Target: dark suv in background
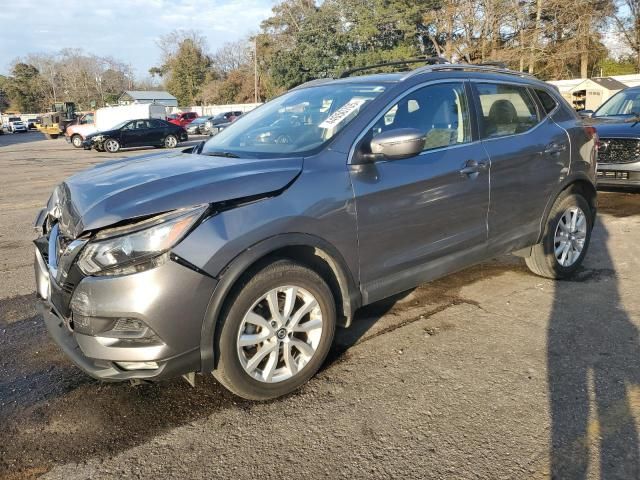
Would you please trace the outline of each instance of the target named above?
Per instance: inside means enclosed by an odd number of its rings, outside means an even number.
[[[597,172],[597,185],[613,187],[640,187],[640,86],[622,90],[610,98],[594,112],[587,111],[579,113],[587,118],[584,122],[595,127],[599,137],[599,162]]]
[[[534,273],[551,278],[568,277],[579,267],[586,253],[596,212],[596,136],[552,87],[527,75],[491,66],[435,64],[404,72],[318,80],[293,89],[240,118],[212,139],[182,153],[155,154],[106,163],[72,176],[57,187],[36,222],[40,235],[35,244],[37,289],[49,333],[73,361],[88,374],[104,380],[153,379],[182,374],[193,384],[195,373],[213,373],[222,384],[243,398],[266,399],[286,394],[307,381],[320,368],[331,345],[336,325],[349,327],[357,308],[498,255],[516,251]]]

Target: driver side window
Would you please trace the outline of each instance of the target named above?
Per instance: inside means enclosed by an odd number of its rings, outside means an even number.
[[[386,112],[371,130],[370,136],[374,137],[383,132],[403,128],[415,128],[424,132],[426,137],[424,151],[470,142],[471,138],[471,129],[468,98],[463,83],[444,83],[426,86],[408,94]]]

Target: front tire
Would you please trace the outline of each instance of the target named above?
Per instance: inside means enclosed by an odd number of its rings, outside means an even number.
[[[318,370],[324,361],[333,340],[336,318],[335,300],[325,281],[314,271],[288,260],[280,260],[264,268],[256,274],[241,281],[231,294],[223,313],[216,340],[219,358],[214,375],[221,384],[240,397],[252,400],[268,400],[290,393],[309,380]]]
[[[542,241],[533,247],[530,256],[524,259],[528,267],[533,273],[540,276],[553,279],[560,279],[570,277],[581,265],[587,252],[593,226],[594,216],[588,202],[581,194],[566,194],[559,197],[553,206],[548,216]]]
[[[74,147],[77,148],[82,148],[83,145],[82,144],[83,140],[81,136],[78,134],[74,134],[71,138],[71,142]]]
[[[104,150],[109,153],[115,153],[119,151],[121,147],[119,142],[115,139],[111,138],[108,138],[108,139],[104,141],[103,146]]]

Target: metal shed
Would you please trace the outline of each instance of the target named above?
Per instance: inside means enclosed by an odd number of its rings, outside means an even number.
[[[127,105],[133,103],[155,103],[164,105],[170,107],[177,107],[178,103],[177,98],[165,91],[124,91],[117,100],[120,105]]]

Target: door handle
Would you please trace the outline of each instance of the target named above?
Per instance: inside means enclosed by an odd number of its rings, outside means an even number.
[[[549,155],[558,154],[565,151],[567,147],[566,148],[566,144],[562,144],[550,143],[545,149],[542,153],[545,154]]]
[[[470,160],[466,162],[465,166],[459,171],[461,175],[468,175],[468,176],[479,173],[487,168],[487,162],[477,162],[474,160]]]

